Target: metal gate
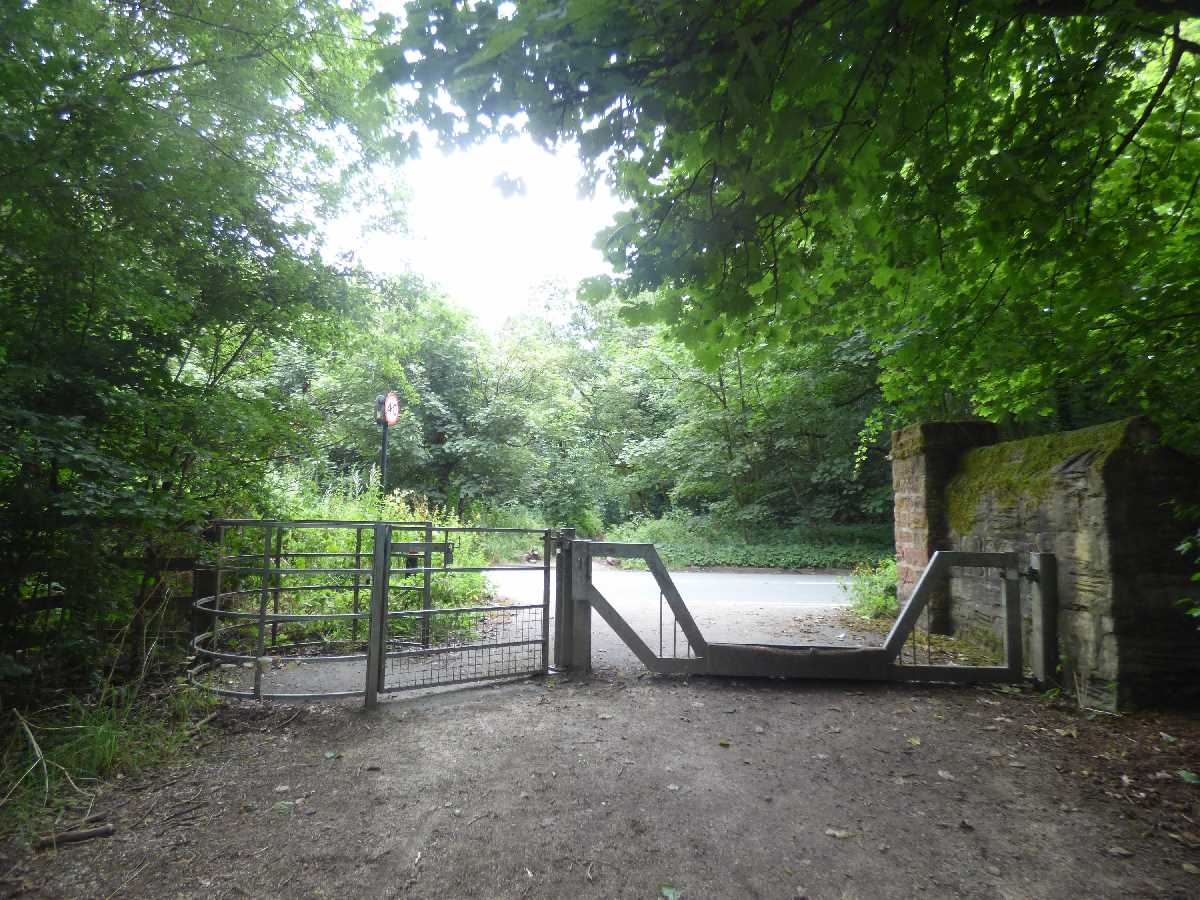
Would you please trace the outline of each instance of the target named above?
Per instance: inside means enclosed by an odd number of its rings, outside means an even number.
[[[508,528],[443,527],[423,522],[420,526],[383,524],[376,527],[375,547],[386,547],[388,552],[374,556],[365,698],[368,706],[373,706],[379,694],[540,674],[548,671],[552,593],[551,565],[558,546],[557,535],[549,530]],[[439,583],[460,576],[500,571],[525,571],[541,573],[542,603],[507,605],[437,605],[434,601]],[[543,551],[540,564],[479,566],[454,565],[454,536],[468,534],[520,534],[541,536]]]
[[[936,551],[881,647],[860,647],[750,643],[718,643],[706,641],[652,544],[631,544],[569,540],[564,532],[562,543],[563,576],[556,665],[585,673],[591,668],[591,613],[594,609],[649,670],[661,674],[686,674],[749,677],[965,682],[1020,682],[1025,678],[1022,633],[1021,579],[1031,581],[1030,610],[1033,678],[1042,684],[1053,678],[1057,657],[1057,617],[1056,562],[1052,554],[1033,553],[1026,569],[1015,552]],[[916,655],[915,626],[930,600],[934,584],[956,566],[996,570],[1001,581],[1004,621],[1004,662],[1000,665],[932,664],[927,648],[923,665]],[[673,627],[684,634],[684,654],[680,656],[678,640],[672,642],[668,656],[663,641],[663,607],[660,600],[659,649],[657,655],[592,582],[592,561],[595,556],[643,560],[654,577],[673,619]],[[905,659],[904,649],[910,637],[914,639],[911,663]]]
[[[378,694],[542,673],[548,669],[553,558],[559,546],[558,533],[543,529],[447,527],[428,522],[229,520],[213,523],[211,564],[196,574],[194,605],[198,628],[193,643],[197,665],[188,672],[192,681],[221,696],[289,701],[364,696],[371,705]],[[541,547],[542,559],[532,565],[455,565],[455,541],[461,547],[467,535],[524,535]],[[480,604],[478,583],[454,590],[453,580],[476,578],[495,571],[528,572],[541,586],[541,602]]]
[[[361,696],[372,707],[380,694],[540,674],[550,671],[551,619],[554,623],[554,669],[587,672],[591,666],[591,614],[594,609],[652,672],[667,674],[928,681],[1020,681],[1023,677],[1021,580],[1030,580],[1030,645],[1034,677],[1041,682],[1052,678],[1057,657],[1054,556],[1035,553],[1026,569],[1015,553],[936,552],[883,647],[808,646],[706,642],[653,546],[576,540],[573,530],[435,526],[432,522],[364,522],[224,520],[218,523],[215,564],[203,588],[197,583],[195,610],[211,626],[193,639],[201,663],[191,674],[215,674],[208,687],[225,696],[285,700]],[[1005,659],[1001,666],[932,665],[930,658],[906,660],[904,650],[936,582],[957,565],[996,570],[1003,589]],[[660,587],[658,653],[642,640],[591,581],[594,556],[641,559]],[[472,534],[538,535],[543,551],[538,564],[462,565],[455,562],[455,541]],[[541,581],[541,603],[478,604],[478,583],[455,592],[453,581],[490,572],[528,572]],[[311,672],[315,663],[332,676],[280,690],[263,678],[284,679],[296,667]],[[285,544],[285,535],[309,534],[308,544]],[[670,615],[672,640],[664,642],[664,615]],[[369,590],[369,611],[361,608]]]

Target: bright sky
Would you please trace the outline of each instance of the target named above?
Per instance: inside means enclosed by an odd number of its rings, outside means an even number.
[[[352,251],[365,268],[380,273],[397,273],[410,268],[441,287],[451,299],[473,312],[485,328],[495,331],[507,317],[527,308],[538,284],[557,279],[572,290],[581,278],[610,271],[599,252],[591,247],[595,234],[610,221],[620,205],[602,184],[592,198],[579,198],[578,185],[583,170],[573,149],[567,148],[550,155],[525,136],[505,142],[494,139],[482,145],[448,155],[430,149],[392,175],[394,183],[380,185],[381,194],[399,188],[406,193],[407,234],[373,233],[364,227],[368,211],[339,219],[329,234],[330,251]],[[494,181],[501,174],[524,181],[524,194],[505,197]]]

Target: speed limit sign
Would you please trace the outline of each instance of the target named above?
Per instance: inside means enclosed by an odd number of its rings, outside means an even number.
[[[400,413],[400,400],[396,392],[390,392],[385,395],[380,395],[376,397],[375,420],[379,425],[394,426],[399,421]]]
[[[400,415],[400,402],[398,396],[395,392],[390,392],[385,396],[384,409],[384,420],[388,426],[394,426],[398,422]]]

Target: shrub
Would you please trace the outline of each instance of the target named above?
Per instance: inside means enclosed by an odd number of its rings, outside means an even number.
[[[611,529],[610,538],[615,541],[653,543],[668,566],[677,568],[691,566],[721,566],[796,569],[814,568],[845,569],[862,564],[872,564],[894,553],[890,526],[870,524],[811,524],[788,527],[763,527],[747,535],[736,525],[716,522],[712,517],[690,515],[675,511],[656,519],[638,518]]]
[[[881,560],[874,565],[862,564],[855,567],[848,581],[843,581],[840,586],[849,595],[852,612],[865,619],[873,619],[894,617],[898,612],[896,561],[894,557]]]

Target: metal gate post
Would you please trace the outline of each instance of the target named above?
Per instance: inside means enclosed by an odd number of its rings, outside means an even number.
[[[547,530],[543,536],[543,587],[541,667],[543,674],[547,674],[549,670],[549,650],[551,602],[551,567],[555,546],[551,531]]]
[[[210,545],[209,553],[217,558],[209,563],[203,562],[198,558],[193,571],[193,608],[191,614],[191,625],[193,637],[215,628],[218,624],[216,618],[199,610],[194,604],[200,598],[215,597],[214,605],[219,605],[219,587],[216,573],[221,568],[219,558],[223,550],[221,542],[221,528],[209,525],[202,533],[202,539]],[[216,548],[214,554],[212,546]]]
[[[570,605],[572,609],[571,634],[571,660],[570,667],[573,671],[585,674],[591,672],[591,607],[588,595],[592,577],[591,566],[591,550],[590,541],[571,541],[571,561],[569,575],[571,585],[570,594]]]
[[[1031,642],[1032,664],[1034,679],[1043,687],[1058,683],[1058,615],[1057,562],[1055,554],[1045,553],[1033,553],[1030,560],[1033,577],[1031,592],[1031,609],[1032,615]]]
[[[1005,626],[1004,643],[1006,660],[1010,679],[1014,682],[1023,681],[1024,675],[1022,638],[1023,624],[1021,610],[1019,560],[1015,553],[1010,555],[1010,561],[1005,565],[1003,575],[1002,597],[1005,610]]]
[[[558,542],[559,551],[556,572],[555,625],[554,665],[558,671],[567,671],[571,665],[571,627],[573,608],[570,598],[571,545],[575,537],[575,530],[571,528],[562,528]]]
[[[422,593],[422,609],[427,611],[432,608],[432,551],[433,529],[432,522],[426,522],[424,528],[423,574]],[[430,647],[430,619],[429,615],[423,615],[421,624],[422,646],[426,648]],[[443,537],[448,537],[444,533]]]
[[[265,653],[265,640],[267,605],[271,590],[271,559],[272,527],[267,525],[264,529],[259,611],[254,669],[253,691],[255,699],[261,699],[262,691],[262,672]]]
[[[371,709],[377,705],[377,695],[383,681],[384,663],[387,633],[387,609],[391,529],[389,525],[378,523],[373,526],[373,556],[366,670],[365,679],[365,707]]]

